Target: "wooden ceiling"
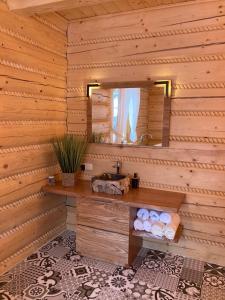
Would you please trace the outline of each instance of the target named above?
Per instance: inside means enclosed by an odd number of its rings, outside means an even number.
[[[73,9],[67,10],[58,11],[58,13],[69,21],[97,16],[105,15],[114,13],[118,13],[135,10],[139,9],[155,7],[157,6],[174,4],[191,1],[192,0],[116,0],[98,4],[79,7]]]
[[[147,8],[151,8],[164,5],[169,5],[178,4],[184,2],[190,2],[205,1],[203,0],[112,0],[48,0],[2,0],[7,2],[10,9],[11,10],[19,13],[31,15],[37,13],[43,13],[55,11],[63,17],[69,21],[103,15],[118,13]]]

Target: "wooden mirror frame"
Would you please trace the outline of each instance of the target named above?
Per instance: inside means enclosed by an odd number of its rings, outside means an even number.
[[[172,80],[158,80],[156,81],[143,81],[117,82],[95,83],[91,83],[87,84],[87,97],[91,100],[92,89],[104,89],[127,88],[146,88],[154,86],[164,87],[164,103],[163,120],[162,147],[169,147],[170,120],[171,108],[171,98]],[[90,136],[92,132],[92,110],[91,103],[92,102],[88,101],[87,118],[87,135]],[[153,147],[155,146],[134,145],[140,147]],[[111,144],[117,146],[122,146],[119,144]],[[123,146],[131,146],[129,145],[123,144]]]

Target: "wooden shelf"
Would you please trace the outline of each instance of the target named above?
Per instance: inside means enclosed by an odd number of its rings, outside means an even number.
[[[178,243],[179,240],[181,236],[183,230],[183,226],[180,224],[178,228],[174,239],[172,240],[167,239],[166,237],[161,237],[163,238],[153,236],[152,234],[145,231],[139,231],[133,230],[132,235],[135,236],[139,237],[146,238],[150,239],[154,241],[156,240],[160,241],[169,242]]]
[[[51,186],[47,185],[43,187],[43,191],[50,193],[67,196],[74,197],[85,197],[91,199],[97,199],[103,201],[112,201],[113,203],[117,203],[124,204],[131,207],[138,208],[144,208],[157,210],[171,212],[178,212],[185,198],[185,194],[181,193],[172,192],[153,189],[142,188],[136,189],[131,189],[127,194],[121,195],[114,195],[103,193],[97,193],[92,191],[91,184],[89,181],[85,181],[81,180],[73,187],[63,187],[61,183],[57,183],[55,186]]]

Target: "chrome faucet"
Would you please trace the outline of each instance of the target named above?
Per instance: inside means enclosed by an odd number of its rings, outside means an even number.
[[[116,160],[115,165],[113,165],[113,168],[116,168],[117,171],[115,172],[118,174],[120,174],[121,169],[122,165],[122,162],[118,161],[117,162]]]

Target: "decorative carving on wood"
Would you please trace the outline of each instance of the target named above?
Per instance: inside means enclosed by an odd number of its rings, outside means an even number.
[[[225,82],[218,82],[212,81],[214,82],[199,82],[181,83],[173,83],[172,88],[175,89],[208,89],[221,88],[225,88]]]
[[[182,142],[199,143],[216,144],[225,144],[225,138],[215,137],[208,137],[190,136],[170,136],[169,140],[171,141],[178,142]]]
[[[49,172],[49,174],[56,173],[57,173],[61,170],[60,169],[58,165],[55,165],[51,166],[43,168],[35,169],[31,171],[25,172],[10,176],[0,179],[0,184],[11,180],[16,180],[22,177],[26,176],[35,175],[44,171]]]
[[[41,75],[50,77],[56,79],[63,80],[61,81],[65,80],[65,77],[50,73],[49,72],[38,69],[25,65],[12,61],[7,60],[3,59],[0,59],[0,65],[2,65],[13,68],[18,69],[20,70],[29,72],[34,73]]]
[[[221,191],[210,190],[196,187],[184,186],[178,186],[161,183],[158,183],[147,181],[140,180],[140,186],[145,188],[149,188],[172,191],[174,192],[178,192],[194,194],[200,194],[208,196],[210,196],[225,197],[225,192]],[[87,174],[83,174],[81,178],[85,180],[89,180],[93,177],[92,176]]]
[[[49,96],[47,95],[43,95],[30,93],[24,92],[13,91],[5,90],[0,90],[0,95],[5,95],[17,97],[31,98],[38,99],[46,100],[51,101],[66,102],[66,100],[65,98]]]
[[[84,131],[80,130],[72,130],[74,131],[70,130],[69,129],[68,134],[73,134],[81,136],[86,136],[87,135],[87,131],[85,129]]]
[[[213,223],[216,222],[221,222],[225,223],[225,218],[223,218],[212,216],[199,214],[185,211],[181,210],[180,209],[179,213],[181,216],[191,218],[197,219]]]
[[[67,88],[67,93],[74,93],[78,96],[85,96],[86,98],[86,86],[85,88],[81,86],[82,87],[73,87]]]
[[[181,83],[177,83],[173,82],[172,87],[172,89],[180,90],[189,89],[216,89],[225,88],[225,82],[219,82],[213,81],[211,82],[199,82]],[[67,93],[74,93],[75,96],[86,96],[86,89],[82,87],[71,87],[67,89]]]
[[[87,153],[86,158],[90,160],[99,159],[109,160],[116,161],[122,161],[140,163],[146,164],[161,165],[178,167],[187,168],[207,169],[212,170],[221,171],[225,171],[225,165],[212,164],[208,163],[200,163],[196,162],[180,161],[171,160],[157,159],[145,158],[141,157],[125,156],[116,155],[104,154],[88,154]]]
[[[44,50],[46,50],[57,55],[61,56],[66,58],[66,55],[54,49],[52,49],[45,45],[39,43],[29,37],[28,37],[10,29],[5,27],[1,25],[0,26],[0,32],[1,32],[15,38],[27,43],[38,48],[40,48]]]
[[[225,241],[224,243],[222,242],[214,241],[210,240],[197,237],[193,236],[191,236],[183,234],[182,237],[186,240],[192,241],[203,244],[206,244],[210,246],[213,246],[225,248]]]
[[[199,194],[211,196],[225,197],[225,192],[221,191],[211,190],[197,187],[183,186],[176,186],[162,183],[158,183],[147,181],[141,181],[140,184],[140,186],[148,188],[154,188],[163,190],[176,191],[186,193]]]
[[[33,17],[33,19],[34,19],[48,27],[54,30],[63,34],[64,36],[65,34],[66,33],[54,24],[45,19],[44,17],[37,14],[36,13]]]
[[[36,121],[30,120],[12,121],[4,120],[6,121],[0,121],[0,126],[10,126],[14,125],[17,126],[25,126],[23,125],[29,126],[33,126],[33,125],[37,126],[54,125],[66,125],[66,123],[65,121],[45,120],[40,120]]]
[[[0,212],[5,211],[3,210],[8,210],[8,209],[17,207],[24,203],[32,201],[34,199],[43,197],[45,194],[43,192],[40,192],[33,194],[25,198],[20,199],[12,203],[5,205],[1,207],[0,208]]]
[[[59,204],[54,208],[47,211],[29,220],[22,224],[18,225],[14,228],[4,232],[1,234],[1,238],[4,238],[22,229],[26,226],[38,220],[41,220],[43,217],[48,216],[52,214],[58,210],[59,208],[63,206],[64,208],[63,204]]]
[[[212,24],[213,25],[208,25],[196,27],[191,27],[179,29],[174,29],[162,31],[150,32],[143,32],[126,34],[114,36],[99,37],[99,38],[85,40],[79,41],[72,41],[68,43],[68,46],[80,46],[96,44],[101,43],[105,43],[122,41],[135,40],[149,39],[150,38],[165,37],[178,35],[191,34],[195,33],[212,31],[219,30],[223,30],[225,29],[225,25],[223,24],[216,25]]]
[[[6,148],[0,149],[0,155],[3,154],[11,153],[16,152],[26,151],[35,150],[39,150],[43,147],[50,146],[50,144],[45,144],[39,145],[41,144],[34,144],[36,145],[31,145],[15,147]]]
[[[225,115],[225,111],[187,111],[183,110],[185,111],[172,111],[171,114],[172,116],[187,117],[224,117]]]
[[[71,65],[67,68],[70,70],[94,69],[99,68],[107,68],[128,67],[142,65],[168,64],[183,63],[199,62],[216,61],[221,61],[225,60],[225,54],[221,53],[216,53],[214,54],[200,55],[169,57],[151,58],[139,59],[135,59],[123,61],[115,62],[92,63],[86,64],[77,64]]]

